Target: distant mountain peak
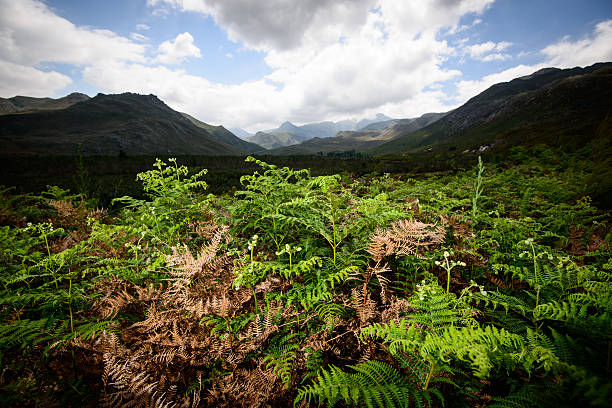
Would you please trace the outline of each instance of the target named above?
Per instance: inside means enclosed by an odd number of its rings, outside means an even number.
[[[286,130],[293,130],[297,128],[297,126],[292,123],[288,121],[284,121],[286,122],[283,122],[279,128],[279,129]]]

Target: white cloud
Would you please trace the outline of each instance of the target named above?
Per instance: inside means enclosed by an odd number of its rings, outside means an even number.
[[[490,74],[478,80],[461,80],[456,83],[457,91],[457,101],[462,103],[497,83],[510,81],[515,78],[531,74],[540,69],[548,67],[566,68],[580,66],[588,66],[598,62],[612,61],[612,20],[606,20],[596,25],[592,35],[573,42],[567,37],[544,48],[540,53],[548,57],[542,63],[531,65],[519,65],[497,73]],[[498,44],[503,44],[501,49],[506,48],[511,43],[499,43],[492,47],[487,43],[486,49],[497,49]],[[520,52],[519,56],[529,55],[529,52]]]
[[[486,42],[472,45],[468,45],[463,47],[463,52],[469,55],[473,59],[484,61],[501,60],[508,59],[510,56],[507,54],[499,53],[500,50],[501,52],[513,44],[509,42],[501,42],[497,43],[490,41]]]
[[[88,66],[83,73],[84,80],[106,92],[125,92],[154,93],[174,108],[191,114],[206,121],[255,130],[273,127],[284,119],[300,123],[329,119],[370,116],[381,111],[397,117],[413,117],[427,112],[448,110],[447,97],[436,85],[460,76],[460,71],[443,69],[444,60],[457,52],[437,35],[441,28],[456,27],[464,14],[483,12],[493,0],[432,0],[409,3],[401,0],[361,1],[336,1],[326,0],[295,3],[278,0],[245,4],[236,0],[148,0],[149,5],[157,8],[170,6],[182,10],[199,12],[210,15],[234,40],[243,42],[243,46],[265,50],[265,61],[273,70],[271,74],[259,80],[233,85],[220,85],[178,69],[135,63],[115,62]],[[197,56],[198,50],[177,52],[177,40],[165,42],[155,62],[171,63],[187,56]],[[189,39],[184,44],[193,44],[193,38]]]
[[[149,28],[151,27],[146,24],[137,24],[136,27],[137,30],[140,31],[145,31],[151,29]]]
[[[224,28],[232,41],[241,42],[248,47],[261,50],[285,50],[301,45],[304,40],[309,38],[326,38],[333,37],[334,41],[343,33],[348,33],[363,24],[370,8],[376,5],[377,0],[302,0],[298,2],[283,0],[251,1],[236,0],[147,0],[147,4],[157,10],[167,10],[162,7],[170,7],[185,11],[190,11],[212,16],[218,25]]]
[[[130,34],[130,38],[135,41],[142,42],[147,42],[150,40],[149,37],[143,35],[139,33],[135,33],[133,32],[131,33]]]
[[[471,1],[431,0],[424,3],[405,5],[403,1],[383,0],[376,9],[371,9],[372,2],[359,2],[367,11],[349,12],[349,2],[319,2],[309,14],[310,20],[297,28],[285,23],[282,30],[297,30],[299,41],[289,41],[285,44],[275,44],[273,34],[282,28],[265,28],[265,21],[260,21],[257,28],[242,26],[232,35],[250,38],[244,42],[251,47],[268,46],[265,61],[274,71],[264,79],[229,86],[217,84],[179,69],[120,63],[88,67],[83,73],[86,81],[109,92],[129,91],[156,94],[174,108],[185,111],[206,121],[257,130],[276,126],[280,120],[290,120],[299,123],[328,119],[367,116],[383,111],[398,117],[413,117],[427,112],[449,110],[446,95],[434,86],[461,75],[460,71],[443,69],[444,60],[456,51],[436,36],[440,28],[457,25],[463,14],[481,12],[490,4],[491,0]],[[150,5],[159,6],[165,3],[187,10],[205,12],[209,6],[233,8],[232,1],[222,2],[151,0]],[[242,9],[243,16],[234,16],[235,21],[220,26],[225,29],[249,14]],[[230,14],[220,8],[213,17],[217,19]],[[275,18],[286,22],[283,14],[286,10],[281,7]],[[327,16],[332,12],[340,13],[338,21]],[[401,19],[410,20],[410,24],[403,23]]]
[[[242,47],[261,50],[272,72],[264,78],[232,85],[219,84],[175,66],[188,58],[201,58],[202,54],[190,33],[186,32],[160,44],[157,50],[146,44],[139,44],[148,37],[132,32],[129,39],[108,31],[79,27],[56,15],[43,3],[32,0],[0,0],[0,91],[36,94],[54,94],[70,83],[70,78],[59,73],[39,70],[42,62],[72,63],[82,70],[83,81],[107,93],[125,92],[154,93],[172,107],[208,122],[246,128],[252,131],[273,127],[285,119],[300,123],[322,120],[372,116],[380,111],[394,117],[414,117],[427,112],[452,109],[444,84],[454,80],[457,87],[455,104],[464,102],[493,84],[531,73],[544,66],[559,65],[588,65],[600,60],[611,60],[612,21],[600,22],[592,36],[578,40],[563,39],[541,51],[547,61],[537,65],[521,65],[474,80],[461,79],[462,72],[445,68],[445,61],[452,56],[467,56],[480,61],[506,60],[511,43],[490,41],[468,45],[460,41],[451,46],[444,39],[445,33],[460,31],[466,15],[473,19],[472,25],[481,23],[479,16],[494,0],[306,0],[299,2],[276,0],[249,2],[238,0],[148,0],[148,4],[163,14],[174,8],[208,15]],[[144,25],[137,25],[137,31],[145,30]]]
[[[493,53],[489,54],[479,59],[484,62],[495,61],[503,61],[511,58],[512,57],[508,54],[500,53]]]
[[[533,65],[519,65],[500,72],[488,75],[479,80],[462,80],[456,83],[457,91],[457,100],[460,104],[466,102],[468,99],[477,95],[496,83],[507,82],[518,77],[529,75],[542,68],[546,67],[546,64]]]
[[[80,65],[84,65],[106,60],[145,61],[145,46],[135,43],[108,30],[103,30],[78,27],[67,20],[56,15],[42,2],[31,0],[0,0],[0,58],[9,62],[31,66],[47,61]]]
[[[190,33],[186,32],[181,34],[180,34],[172,41],[165,41],[159,45],[158,50],[159,53],[155,61],[164,64],[173,65],[178,64],[188,57],[201,58],[201,50],[193,44],[194,38]]]
[[[590,65],[596,62],[603,62],[612,61],[612,20],[606,20],[596,25],[594,32],[591,36],[572,42],[568,37],[564,38],[560,41],[545,48],[541,51],[547,58],[548,63],[557,67],[569,67]]]
[[[144,94],[154,93],[174,109],[188,113],[207,122],[232,126],[236,125],[254,130],[276,126],[279,118],[287,117],[289,113],[287,95],[264,80],[244,82],[238,85],[222,85],[214,83],[202,77],[188,74],[183,70],[157,66],[147,66],[140,64],[130,64],[119,62],[89,66],[82,71],[84,80],[103,89],[108,93],[133,92]]]
[[[45,72],[35,68],[12,63],[0,60],[0,96],[8,98],[19,95],[25,96],[44,97],[55,96],[57,92],[72,83],[72,79],[65,75],[55,72]]]
[[[110,31],[79,27],[53,13],[44,3],[32,0],[0,0],[0,75],[0,91],[3,96],[13,96],[17,94],[32,96],[54,96],[73,81],[69,76],[53,71],[47,72],[37,68],[42,64],[48,62],[71,64],[79,66],[112,60],[145,62],[145,46],[133,42]]]

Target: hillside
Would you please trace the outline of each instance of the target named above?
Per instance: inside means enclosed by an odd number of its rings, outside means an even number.
[[[229,128],[228,130],[238,137],[244,140],[246,140],[250,137],[254,136],[254,134],[250,133],[247,131],[243,129],[239,128]]]
[[[531,75],[494,85],[438,121],[416,131],[408,128],[401,131],[395,139],[371,150],[374,154],[388,154],[407,153],[428,150],[436,152],[474,150],[486,145],[502,149],[510,145],[543,143],[554,146],[576,147],[593,138],[599,125],[612,111],[612,63],[601,63],[585,68],[561,69],[553,68],[543,69]]]
[[[184,116],[197,126],[205,130],[220,141],[229,144],[247,152],[252,153],[266,150],[261,146],[243,140],[233,133],[222,126],[214,126],[203,122],[183,112]]]
[[[33,112],[0,116],[0,148],[6,154],[30,154],[69,155],[76,154],[79,150],[86,155],[101,155],[114,156],[122,154],[131,155],[161,154],[166,155],[194,154],[207,155],[238,155],[248,153],[234,140],[229,140],[224,136],[214,135],[203,128],[198,126],[178,112],[173,110],[155,96],[125,93],[116,95],[99,94],[93,98],[76,103],[64,109]]]
[[[18,113],[28,113],[46,110],[51,110],[64,109],[78,102],[81,102],[90,99],[87,95],[80,93],[72,93],[64,97],[56,99],[50,98],[39,98],[23,96],[16,96],[8,99],[0,98],[0,115],[4,115]]]

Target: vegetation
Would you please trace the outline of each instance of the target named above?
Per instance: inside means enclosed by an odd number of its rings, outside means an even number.
[[[7,405],[26,406],[263,407],[267,406],[478,407],[607,406],[612,397],[612,233],[610,213],[597,208],[586,194],[591,169],[559,152],[514,148],[504,164],[476,160],[468,171],[414,179],[386,174],[355,178],[344,175],[313,175],[310,171],[272,165],[251,157],[246,162],[257,169],[242,177],[237,191],[217,196],[209,193],[204,170],[192,173],[175,159],[157,160],[152,169],[138,174],[144,197],[121,196],[113,201],[113,212],[95,208],[96,199],[53,186],[41,194],[15,194],[9,187],[0,190],[0,367],[0,400]]]

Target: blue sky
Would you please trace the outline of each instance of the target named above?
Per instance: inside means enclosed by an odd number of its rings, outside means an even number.
[[[451,110],[494,83],[509,80],[547,66],[574,67],[612,60],[612,1],[471,0],[229,0],[111,0],[101,1],[47,0],[0,0],[0,98],[18,95],[59,97],[75,91],[89,94],[131,92],[157,95],[174,109],[186,112],[206,122],[255,131],[276,126],[286,120],[296,123],[370,117],[380,112],[392,117],[415,117],[427,112]]]

